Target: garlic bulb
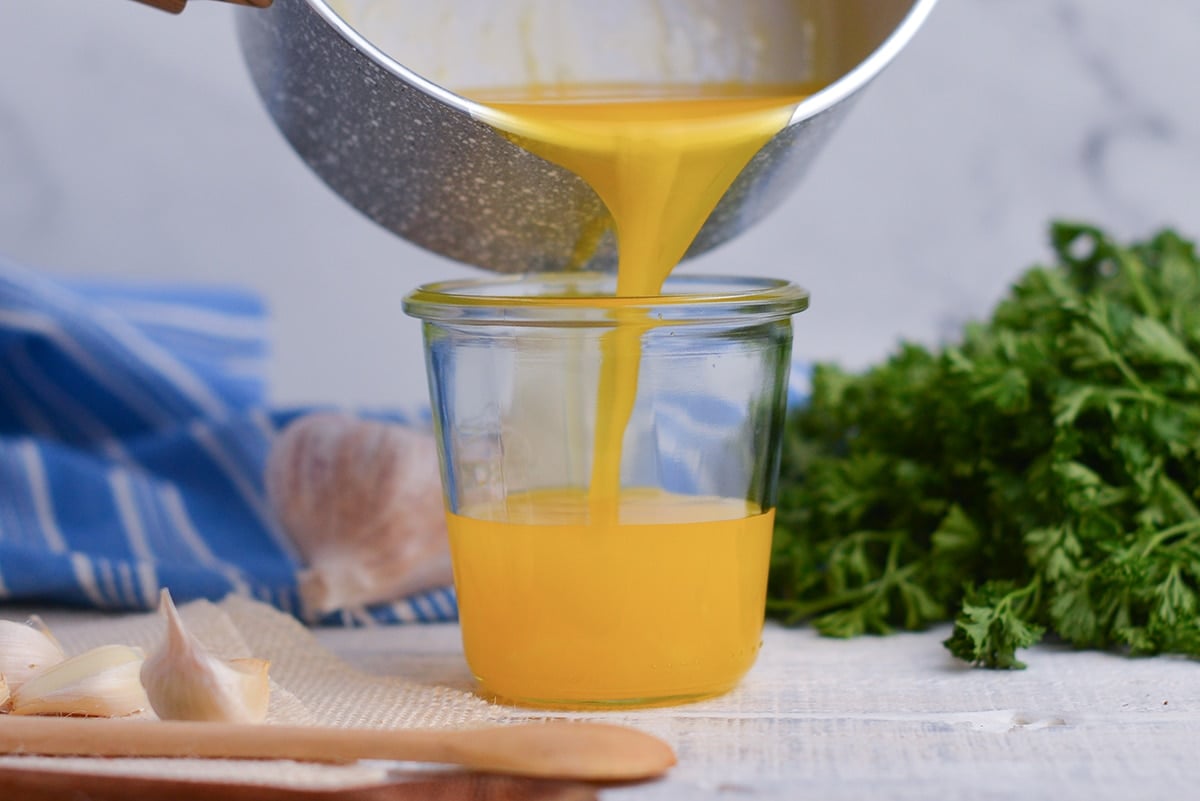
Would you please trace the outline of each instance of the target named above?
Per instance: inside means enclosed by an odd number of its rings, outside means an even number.
[[[11,697],[8,684],[3,674],[0,674],[0,711],[7,711]]]
[[[164,589],[161,594],[160,609],[166,619],[166,634],[163,645],[147,659],[141,669],[141,679],[154,712],[163,720],[218,721],[242,723],[259,723],[265,719],[269,700],[268,662],[260,659],[223,660],[210,653],[185,628],[168,592]]]
[[[45,668],[62,662],[65,657],[62,649],[40,620],[35,618],[26,624],[8,620],[0,620],[0,673],[4,678],[10,691],[15,691],[32,675]]]
[[[316,615],[355,605],[394,600],[419,591],[451,583],[452,577],[436,446],[431,433],[397,425],[365,420],[339,413],[317,413],[302,418],[288,427],[274,444],[268,460],[265,484],[279,519],[309,566],[300,576],[301,595],[307,611]]]
[[[124,716],[147,710],[149,704],[139,678],[143,655],[140,649],[119,645],[109,645],[97,648],[61,662],[33,675],[12,692],[12,713],[18,715],[74,715],[108,717]]]

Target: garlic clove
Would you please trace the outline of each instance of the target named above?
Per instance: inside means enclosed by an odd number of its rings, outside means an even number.
[[[415,592],[452,583],[452,576],[443,497],[435,438],[429,431],[335,413],[318,413],[305,416],[287,427],[271,447],[265,477],[270,500],[278,518],[308,566],[298,579],[306,613],[313,616],[357,605],[395,600]]]
[[[245,723],[261,723],[266,717],[269,699],[268,661],[259,659],[223,660],[210,653],[186,629],[168,592],[164,589],[161,594],[160,609],[166,620],[166,635],[162,646],[146,660],[141,670],[141,679],[154,712],[163,720],[215,721]]]
[[[43,669],[63,662],[65,656],[60,646],[39,618],[32,618],[28,624],[7,620],[0,620],[0,672],[5,678],[10,691],[15,691],[30,677]]]
[[[33,675],[12,692],[12,715],[74,715],[104,717],[120,717],[143,711],[150,707],[139,677],[143,659],[142,650],[121,645],[110,645],[96,648],[47,668]]]
[[[266,718],[269,701],[269,660],[254,658],[231,659],[227,664],[235,670],[247,676],[246,683],[247,687],[256,687],[261,688],[245,694],[246,711],[250,722],[260,722]]]
[[[42,633],[56,647],[65,654],[65,650],[57,638],[52,632],[42,618],[38,614],[33,614],[25,621],[27,625]]]

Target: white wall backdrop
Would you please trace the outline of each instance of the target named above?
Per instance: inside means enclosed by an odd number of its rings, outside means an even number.
[[[901,337],[929,341],[953,332],[963,319],[986,313],[1016,272],[1045,255],[1045,225],[1054,215],[1092,219],[1131,237],[1169,223],[1200,236],[1200,3],[1191,0],[942,0],[924,31],[867,93],[801,188],[775,216],[687,269],[765,274],[794,279],[813,291],[813,307],[797,319],[797,354],[859,366],[884,355]],[[418,326],[399,311],[401,295],[420,282],[475,274],[474,270],[428,254],[382,230],[347,206],[304,167],[269,122],[246,75],[233,33],[232,14],[255,12],[197,0],[178,18],[124,0],[3,0],[0,4],[0,255],[57,273],[169,278],[240,284],[264,294],[273,310],[275,402],[413,405],[425,399]]]

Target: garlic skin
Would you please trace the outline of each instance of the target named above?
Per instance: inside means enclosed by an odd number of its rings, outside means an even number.
[[[109,645],[93,649],[40,671],[13,690],[11,713],[15,715],[71,715],[101,717],[121,717],[144,711],[150,707],[139,678],[143,657],[142,650],[121,645]]]
[[[300,576],[300,592],[307,613],[314,616],[353,606],[395,600],[425,589],[451,584],[452,576],[436,442],[429,431],[353,417],[347,414],[322,412],[305,416],[287,427],[272,446],[266,469],[266,487],[276,514],[309,567]]]
[[[166,634],[162,647],[145,660],[139,673],[153,711],[163,720],[209,721],[240,723],[260,723],[266,718],[269,700],[268,661],[259,659],[223,660],[210,653],[186,629],[168,592],[163,589],[159,608],[166,621]]]
[[[9,620],[0,620],[0,673],[4,678],[10,691],[15,691],[33,675],[46,668],[60,663],[66,658],[60,646],[39,619],[31,619],[29,623],[20,623]]]
[[[9,687],[6,679],[4,675],[0,672],[0,712],[7,712],[9,708],[11,697]]]

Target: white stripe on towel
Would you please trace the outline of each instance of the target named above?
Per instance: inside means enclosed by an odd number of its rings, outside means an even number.
[[[37,447],[32,441],[24,441],[19,447],[20,452],[29,484],[33,503],[39,525],[48,548],[54,553],[64,553],[67,549],[66,542],[56,520],[44,465]]]
[[[296,563],[301,563],[300,556],[288,537],[282,532],[276,522],[275,516],[251,478],[246,475],[235,459],[231,457],[211,431],[202,421],[197,421],[188,426],[188,431],[196,442],[201,445],[217,463],[258,518],[278,548]]]
[[[116,508],[131,551],[136,560],[153,560],[154,555],[148,544],[142,520],[135,503],[129,477],[124,470],[117,469],[109,472],[108,481]]]
[[[106,608],[108,604],[99,587],[96,576],[94,563],[85,555],[81,553],[72,553],[71,562],[77,585],[92,604],[100,608]]]
[[[132,392],[127,383],[113,380],[111,373],[100,366],[89,352],[70,337],[55,319],[44,314],[10,309],[0,309],[0,325],[41,335],[54,342],[63,353],[70,356],[83,371],[134,410],[148,423],[161,427],[173,422],[173,416],[161,409],[154,402],[139,394]]]
[[[218,560],[196,528],[187,510],[183,497],[174,485],[159,485],[158,494],[163,509],[179,536],[196,557],[198,562],[222,573],[229,580],[235,591],[241,594],[250,595],[249,587],[239,571],[231,565]]]
[[[27,348],[22,346],[13,349],[10,353],[12,365],[17,372],[17,377],[23,379],[37,392],[44,396],[47,401],[58,407],[58,414],[64,419],[73,419],[79,429],[83,431],[91,442],[98,443],[106,455],[117,461],[124,461],[128,459],[128,455],[117,439],[113,437],[109,429],[91,414],[89,410],[43,375],[30,355]]]
[[[140,300],[106,300],[104,304],[133,322],[200,332],[212,338],[261,342],[267,337],[267,326],[262,318],[241,314],[220,312],[210,309],[201,309],[186,304]]]

